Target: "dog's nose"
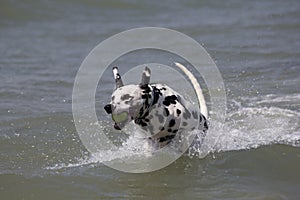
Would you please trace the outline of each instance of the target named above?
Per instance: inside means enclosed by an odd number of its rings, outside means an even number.
[[[112,113],[112,109],[111,106],[112,108],[111,104],[107,104],[107,106],[106,104],[104,108],[107,113],[107,114],[111,114]]]
[[[116,130],[121,130],[121,129],[115,122],[114,127]]]

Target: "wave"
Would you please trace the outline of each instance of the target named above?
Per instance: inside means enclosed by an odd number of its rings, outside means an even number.
[[[228,121],[227,121],[222,134],[219,136],[218,141],[215,148],[215,151],[224,151],[239,150],[253,148],[257,148],[264,145],[277,144],[275,143],[288,144],[294,146],[299,146],[300,140],[300,132],[299,125],[300,121],[298,112],[274,107],[264,107],[260,108],[252,107],[243,108],[236,111],[228,114]]]
[[[247,98],[243,98],[243,103],[233,99],[232,98],[231,103],[236,105],[236,109],[232,109],[227,115],[227,119],[225,124],[214,124],[209,131],[202,145],[200,142],[200,137],[196,137],[194,144],[189,148],[185,155],[186,156],[202,158],[211,153],[245,150],[258,148],[264,146],[275,144],[283,144],[295,147],[300,147],[300,113],[298,111],[272,106],[272,104],[284,101],[295,102],[299,99],[299,95],[293,95],[282,97],[274,95],[268,95],[260,97]],[[116,159],[127,159],[134,155],[143,155],[147,154],[143,148],[143,141],[140,136],[130,136],[121,146],[114,150],[107,150],[96,154],[92,154],[88,157],[79,160],[78,163],[67,164],[63,163],[47,168],[47,169],[54,170],[65,168],[75,167],[83,165],[91,165],[115,160]],[[249,106],[241,105],[246,102]]]

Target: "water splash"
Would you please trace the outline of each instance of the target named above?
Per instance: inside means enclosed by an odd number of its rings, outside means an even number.
[[[296,110],[292,110],[278,107],[276,103],[283,101],[286,103],[289,101],[294,103],[298,101],[299,96],[293,95],[289,98],[288,96],[284,98],[274,95],[266,95],[266,96],[250,98],[243,98],[242,102],[232,99],[231,102],[234,105],[230,112],[227,113],[227,119],[225,124],[211,124],[207,136],[203,139],[200,133],[195,138],[194,142],[185,155],[192,157],[203,158],[210,153],[222,152],[255,148],[266,145],[279,144],[283,144],[290,145],[294,147],[300,147],[300,112]],[[152,149],[148,145],[144,136],[132,125],[130,132],[135,134],[129,136],[116,150],[108,150],[93,154],[83,159],[79,159],[77,163],[69,164],[61,163],[46,169],[54,170],[93,164],[112,161],[118,159],[129,159],[134,156],[150,156]]]
[[[252,148],[256,148],[263,145],[268,145],[277,143],[288,144],[295,146],[299,146],[300,137],[299,126],[300,122],[299,113],[295,111],[273,107],[267,107],[257,108],[250,107],[246,108],[243,108],[228,114],[228,120],[225,125],[224,130],[220,130],[225,134],[221,134],[215,147],[215,151],[226,151],[247,149]]]

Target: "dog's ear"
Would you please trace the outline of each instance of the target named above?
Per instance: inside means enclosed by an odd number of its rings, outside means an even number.
[[[140,85],[150,84],[148,83],[150,83],[150,79],[151,73],[150,69],[146,66],[142,74],[142,77]]]
[[[111,114],[112,112],[111,104],[107,104],[107,106],[106,104],[104,108],[107,113],[107,114]]]
[[[120,75],[118,69],[119,68],[115,66],[114,68],[113,66],[113,73],[115,81],[116,87],[117,88],[124,86],[123,85],[123,83]]]

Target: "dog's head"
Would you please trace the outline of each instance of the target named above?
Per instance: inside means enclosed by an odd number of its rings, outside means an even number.
[[[124,85],[120,75],[117,67],[113,67],[113,71],[116,87],[113,93],[112,92],[111,100],[110,104],[106,104],[104,108],[107,113],[112,115],[112,118],[115,123],[114,126],[115,129],[120,130],[128,123],[132,120],[134,120],[141,115],[141,111],[143,111],[146,103],[150,101],[151,95],[151,91],[147,85],[149,84],[150,78],[151,73],[149,68],[146,66],[142,74],[142,79],[140,85]]]

